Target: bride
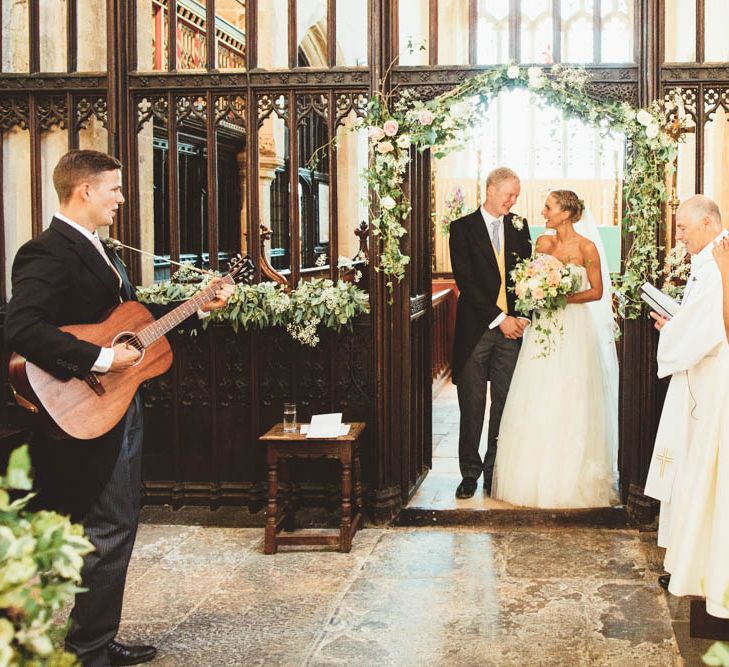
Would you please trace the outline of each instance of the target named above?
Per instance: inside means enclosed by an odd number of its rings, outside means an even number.
[[[578,224],[584,213],[584,205],[573,191],[557,190],[550,193],[542,211],[548,229],[557,231],[555,235],[543,235],[537,240],[536,251],[556,257],[564,264],[578,265],[582,283],[581,289],[567,297],[567,306],[552,316],[551,352],[544,356],[534,325],[529,327],[524,339],[505,405],[499,435],[492,496],[515,505],[546,508],[578,508],[607,506],[617,502],[616,486],[618,374],[609,275],[597,228],[589,217]]]

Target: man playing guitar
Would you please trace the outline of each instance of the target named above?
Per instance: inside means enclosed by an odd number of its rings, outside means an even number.
[[[142,354],[137,348],[122,341],[108,348],[95,345],[59,328],[68,325],[96,323],[121,302],[137,300],[123,264],[113,251],[107,251],[99,240],[98,229],[111,226],[119,206],[123,203],[121,163],[112,156],[92,150],[73,150],[61,158],[52,174],[61,207],[46,230],[19,249],[12,267],[12,295],[6,316],[6,345],[57,379],[101,377],[106,373],[123,373],[137,362]],[[77,594],[66,644],[86,667],[135,664],[152,660],[157,650],[150,646],[125,646],[114,639],[119,626],[126,575],[136,534],[141,500],[142,403],[137,391],[123,418],[109,432],[92,439],[53,439],[42,429],[36,429],[31,440],[31,454],[35,468],[39,507],[61,511],[82,524],[96,550],[86,557],[82,573],[83,585],[89,591]],[[214,298],[200,309],[207,312],[225,306],[234,286],[220,282],[215,285]]]

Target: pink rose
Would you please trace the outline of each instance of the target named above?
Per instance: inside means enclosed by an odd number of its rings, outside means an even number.
[[[515,289],[516,297],[521,298],[524,294],[526,290],[525,285],[521,283],[520,283],[516,285]]]
[[[374,126],[370,126],[368,132],[369,138],[378,141],[383,138],[385,134],[381,127]]]
[[[551,270],[547,277],[547,284],[551,287],[555,287],[559,285],[561,280],[561,277],[559,273]]]
[[[433,115],[431,111],[427,109],[424,109],[419,112],[418,117],[419,122],[424,126],[428,126],[431,125],[434,119]]]
[[[543,299],[545,295],[543,288],[539,287],[538,287],[533,290],[532,295],[534,299],[539,300]]]
[[[399,127],[398,121],[391,119],[384,123],[383,127],[385,135],[389,137],[393,137],[397,134]]]
[[[389,141],[385,141],[378,143],[377,148],[378,152],[383,155],[393,151],[395,146]]]

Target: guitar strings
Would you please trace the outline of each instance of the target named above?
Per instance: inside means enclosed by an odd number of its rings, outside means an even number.
[[[109,239],[112,245],[122,247],[133,251],[143,255],[169,262],[170,264],[194,271],[204,275],[208,275],[215,276],[216,274],[212,271],[199,268],[191,264],[185,264],[172,260],[167,257],[161,256],[127,245],[116,239]]]

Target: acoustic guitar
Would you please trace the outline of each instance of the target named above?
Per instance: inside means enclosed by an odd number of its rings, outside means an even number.
[[[124,416],[140,384],[167,371],[171,366],[173,355],[165,334],[214,298],[216,287],[212,284],[156,321],[144,304],[134,301],[128,301],[116,306],[106,318],[100,323],[64,326],[59,329],[101,347],[112,347],[121,342],[140,349],[141,356],[133,366],[122,371],[99,374],[92,372],[84,379],[74,378],[61,380],[13,352],[9,362],[9,378],[17,402],[22,407],[47,418],[52,434],[84,440],[96,438],[110,431]],[[254,268],[250,258],[241,258],[239,254],[231,261],[229,273],[222,278],[223,283],[231,284],[252,278]]]

